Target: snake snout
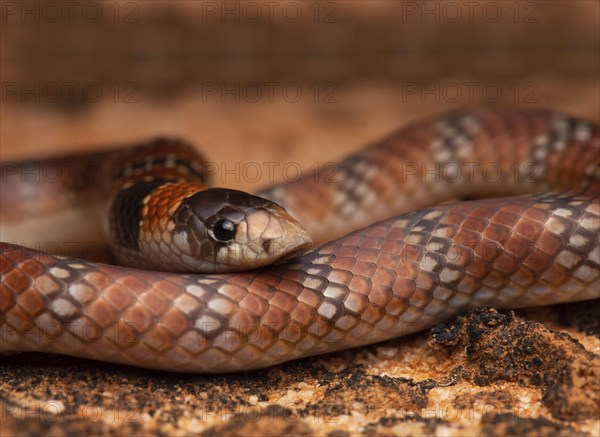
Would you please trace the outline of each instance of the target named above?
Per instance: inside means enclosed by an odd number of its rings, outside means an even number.
[[[277,204],[272,203],[248,212],[247,211],[245,221],[237,227],[236,241],[245,241],[245,254],[249,255],[257,265],[267,265],[288,257],[292,257],[312,247],[314,243],[305,228],[284,209]]]
[[[245,220],[248,225],[249,235],[254,237],[253,240],[260,244],[265,255],[268,256],[271,262],[279,261],[283,258],[293,257],[314,246],[314,242],[304,227],[285,210],[278,205],[274,204],[274,206],[267,210],[260,210],[250,213]]]

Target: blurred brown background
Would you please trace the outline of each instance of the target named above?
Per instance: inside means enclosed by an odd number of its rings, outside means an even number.
[[[252,162],[297,163],[303,167],[336,158],[420,116],[466,106],[550,107],[593,119],[600,119],[599,3],[594,1],[461,1],[435,2],[413,1],[361,1],[158,2],[31,2],[2,1],[1,66],[2,70],[1,159],[8,160],[133,142],[160,134],[178,135],[198,145],[209,159],[228,170]],[[215,183],[253,190],[271,181],[266,170],[259,179],[219,175]]]

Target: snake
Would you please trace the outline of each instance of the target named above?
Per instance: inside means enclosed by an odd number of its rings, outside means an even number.
[[[189,188],[191,181],[169,176],[169,168],[202,183],[203,175],[191,148],[166,139],[128,149],[2,165],[0,272],[0,353],[46,352],[173,372],[213,373],[240,372],[273,366],[291,360],[362,346],[422,331],[456,316],[462,311],[488,305],[504,308],[518,308],[600,298],[600,129],[596,122],[555,111],[481,108],[452,111],[413,122],[318,173],[267,187],[250,197],[248,209],[215,221],[207,219],[228,206],[237,195],[215,198],[221,189]],[[170,268],[173,252],[147,270],[98,262],[33,246],[35,241],[93,241],[111,219],[111,205],[127,209],[125,198],[133,198],[128,224],[115,232],[126,254],[142,252],[140,240],[153,225],[163,242],[175,242],[177,232],[184,253],[196,232],[249,241],[249,227],[239,233],[229,225],[215,232],[215,222],[225,219],[245,224],[259,205],[257,241],[271,236],[286,239],[296,232],[301,238],[270,259],[277,262],[240,271],[219,271],[221,247],[213,241],[206,251],[218,268],[214,273],[192,273]],[[194,211],[195,198],[211,193],[210,212],[195,211],[205,219],[191,234],[172,226],[173,219],[155,218],[152,226],[148,222],[151,199],[159,189],[172,194],[156,202],[162,212]],[[117,169],[118,176],[107,182],[84,178],[90,168]],[[35,178],[44,169],[79,169],[68,177],[64,171],[51,178]],[[145,156],[143,160],[126,162],[129,155]],[[288,222],[293,228],[289,235],[282,231]],[[122,230],[138,230],[132,238]]]

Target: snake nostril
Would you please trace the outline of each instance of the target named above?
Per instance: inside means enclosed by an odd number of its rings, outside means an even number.
[[[272,241],[274,240],[270,239],[266,239],[262,241],[261,246],[264,252],[269,253],[270,248],[271,250]]]

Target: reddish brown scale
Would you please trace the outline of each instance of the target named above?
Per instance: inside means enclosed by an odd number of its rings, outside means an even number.
[[[204,159],[194,148],[178,140],[166,138],[156,140],[150,143],[122,152],[115,170],[117,174],[123,174],[122,180],[117,182],[124,183],[146,179],[160,179],[176,181],[197,183],[206,182],[203,165]],[[150,162],[153,165],[145,165]]]
[[[143,218],[142,225],[140,229],[140,245],[145,241],[149,242],[158,239],[160,240],[162,235],[169,234],[172,230],[166,227],[176,209],[180,206],[182,200],[190,196],[207,188],[197,184],[173,183],[169,183],[156,188],[144,201],[144,205],[141,212]]]

